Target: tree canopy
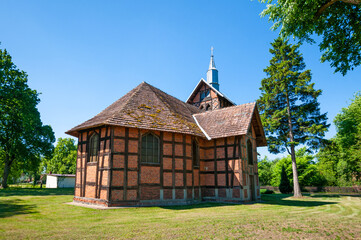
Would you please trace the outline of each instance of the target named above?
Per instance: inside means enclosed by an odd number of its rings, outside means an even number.
[[[26,73],[18,69],[12,61],[12,59],[8,52],[0,49],[0,148],[2,152],[0,162],[3,170],[2,185],[3,188],[7,187],[7,179],[10,173],[12,166],[16,166],[24,169],[33,170],[38,168],[41,156],[46,156],[51,154],[53,146],[52,145],[55,139],[54,134],[50,126],[42,124],[38,110],[37,105],[40,101],[38,91],[30,89],[27,83],[28,77]]]
[[[342,109],[340,113],[335,117],[334,122],[336,126],[337,133],[335,137],[329,141],[328,145],[320,150],[318,157],[321,170],[325,176],[330,185],[348,186],[361,183],[361,92],[358,92],[348,107]]]
[[[43,165],[46,170],[47,173],[51,173],[50,172],[58,174],[75,174],[76,172],[77,147],[74,140],[70,138],[59,138],[55,147],[54,152],[52,157],[44,159]]]
[[[339,72],[345,75],[348,71],[353,69],[361,64],[361,0],[295,0],[291,1],[283,0],[259,0],[264,3],[268,3],[267,8],[260,14],[263,16],[268,16],[270,21],[274,22],[273,29],[281,28],[280,33],[282,37],[288,37],[292,36],[301,41],[305,41],[311,43],[315,43],[314,36],[321,36],[322,40],[319,44],[320,51],[322,51],[321,62],[329,61],[331,66],[335,68],[335,72]]]
[[[327,130],[328,126],[326,113],[321,114],[319,104],[317,99],[321,94],[321,90],[314,89],[314,83],[311,83],[311,74],[310,70],[305,70],[305,65],[302,55],[298,52],[299,45],[290,45],[288,41],[278,37],[272,44],[270,51],[273,56],[268,67],[264,70],[268,76],[261,83],[261,96],[258,102],[262,120],[268,143],[270,153],[281,153],[286,151],[290,154],[292,159],[294,192],[296,197],[301,195],[298,178],[295,147],[300,144],[307,145],[309,150],[314,150],[318,148],[323,141],[324,134]]]

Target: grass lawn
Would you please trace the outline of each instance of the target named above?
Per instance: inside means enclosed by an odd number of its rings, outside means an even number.
[[[236,205],[230,205],[211,203],[207,203],[189,206],[129,208],[106,210],[97,210],[64,204],[72,201],[73,189],[10,188],[5,190],[0,190],[0,239],[40,239],[44,238],[67,239],[133,238],[140,239],[178,238],[185,239],[238,239],[242,238],[263,239],[361,239],[361,200],[360,195],[346,196],[335,194],[321,194],[309,195],[301,199],[294,199],[289,195],[275,194],[262,196],[263,203]]]

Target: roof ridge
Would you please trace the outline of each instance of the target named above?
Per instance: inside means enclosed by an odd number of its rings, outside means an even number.
[[[187,107],[192,107],[196,110],[200,110],[199,109],[191,104],[190,104],[179,99],[178,98],[171,95],[156,87],[154,87],[154,86],[147,83],[146,83],[156,95],[158,99],[159,99],[163,102],[162,98],[159,97],[161,96],[157,96],[159,95],[155,92],[154,91],[152,88],[156,89],[165,94],[175,99],[181,103],[185,106],[186,106],[189,111],[189,108]]]
[[[250,104],[255,104],[256,106],[256,101],[254,102],[252,102],[238,105],[225,107],[224,108],[216,109],[209,111],[207,111],[199,113],[193,114],[193,116],[196,115],[198,115],[202,114],[209,113],[217,111],[225,111],[230,109],[231,108],[235,108]]]

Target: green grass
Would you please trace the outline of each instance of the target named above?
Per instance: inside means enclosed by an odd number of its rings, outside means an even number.
[[[175,238],[188,239],[331,239],[361,239],[361,202],[360,195],[352,195],[326,194],[310,195],[301,199],[294,199],[289,195],[275,194],[262,196],[263,203],[236,205],[231,205],[212,203],[206,203],[188,206],[129,208],[106,210],[97,210],[64,204],[72,201],[73,189],[10,188],[5,190],[0,190],[0,239],[41,239],[45,238],[66,239],[98,239],[102,238],[111,239],[127,238],[138,239],[171,239]]]

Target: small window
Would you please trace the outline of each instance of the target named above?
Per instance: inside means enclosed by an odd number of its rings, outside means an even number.
[[[252,144],[250,140],[248,140],[247,143],[247,147],[248,163],[251,165],[253,165],[253,148]]]
[[[88,162],[97,162],[98,160],[99,142],[99,135],[95,133],[90,137],[89,144],[89,153]]]
[[[152,134],[147,134],[143,136],[141,142],[141,162],[146,163],[159,163],[159,138]]]
[[[200,94],[200,102],[206,97],[206,93],[203,91],[201,91]]]
[[[206,110],[207,112],[210,108],[210,105],[208,103],[206,106]]]
[[[192,152],[193,166],[195,167],[199,167],[200,156],[199,151],[199,147],[196,141],[194,140],[193,139],[192,146]]]

